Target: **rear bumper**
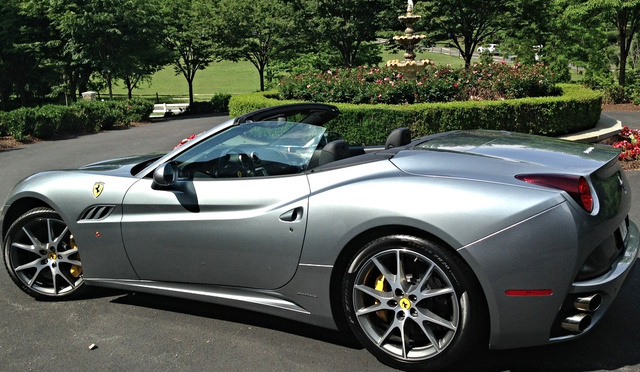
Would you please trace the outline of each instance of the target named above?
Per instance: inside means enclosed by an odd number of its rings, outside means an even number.
[[[610,270],[605,274],[599,277],[586,281],[577,282],[573,283],[568,293],[556,320],[553,325],[551,332],[550,342],[554,342],[567,340],[575,338],[587,332],[594,327],[603,316],[619,292],[623,285],[637,258],[640,244],[640,239],[638,227],[631,221],[629,224],[627,238],[625,242],[624,250],[612,265]],[[562,328],[562,321],[567,317],[580,314],[589,316],[591,319],[590,323],[583,332],[578,333],[570,332]],[[576,298],[581,297],[585,297],[598,294],[602,298],[602,302],[598,309],[592,312],[588,312],[577,310],[573,304]]]

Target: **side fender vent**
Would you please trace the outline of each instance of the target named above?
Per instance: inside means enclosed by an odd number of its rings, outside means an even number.
[[[110,205],[99,205],[97,206],[93,206],[86,209],[80,216],[79,221],[95,221],[102,220],[108,217],[112,213],[116,206]]]

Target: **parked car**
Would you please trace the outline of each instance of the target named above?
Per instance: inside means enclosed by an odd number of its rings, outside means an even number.
[[[337,107],[321,104],[293,104],[259,110],[240,116],[199,135],[163,155],[134,156],[91,164],[74,170],[53,170],[32,175],[14,186],[0,213],[0,222],[4,260],[9,276],[20,289],[39,300],[65,300],[79,295],[92,286],[151,293],[246,308],[318,326],[350,332],[383,363],[406,370],[440,369],[460,360],[476,340],[487,340],[493,349],[526,347],[574,339],[591,330],[609,308],[638,257],[638,228],[628,217],[632,194],[614,148],[501,131],[468,130],[443,133],[413,139],[408,128],[395,129],[381,146],[352,146],[324,125],[339,115]]]
[[[478,53],[482,54],[483,53],[487,53],[495,55],[499,55],[500,53],[499,49],[498,48],[498,44],[490,44],[487,46],[481,46],[477,48]]]

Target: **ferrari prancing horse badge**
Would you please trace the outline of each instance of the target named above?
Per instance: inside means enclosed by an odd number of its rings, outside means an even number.
[[[96,182],[93,187],[93,194],[94,198],[98,198],[101,194],[104,188],[104,183],[102,182]]]

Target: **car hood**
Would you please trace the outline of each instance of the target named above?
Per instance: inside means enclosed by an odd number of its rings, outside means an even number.
[[[532,172],[590,174],[618,158],[619,150],[609,146],[578,143],[547,137],[501,131],[474,130],[476,131],[455,131],[430,136],[414,142],[404,151],[400,151],[392,160],[400,169],[410,173],[456,176],[470,176],[477,175],[477,178],[486,178],[482,175],[504,175],[509,177],[520,172]]]
[[[133,176],[149,164],[164,155],[164,153],[153,153],[155,154],[137,155],[113,159],[92,163],[78,168],[77,170],[101,173],[108,173],[116,176],[120,175],[125,176]]]

